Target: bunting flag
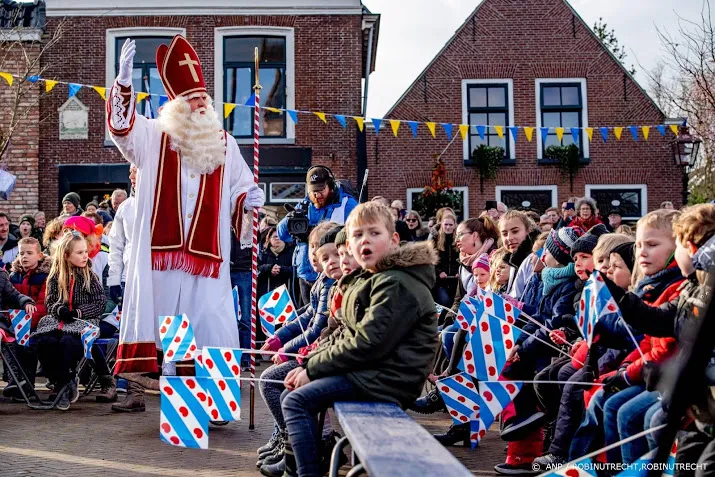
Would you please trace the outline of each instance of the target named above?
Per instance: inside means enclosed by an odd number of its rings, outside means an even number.
[[[623,127],[614,127],[614,134],[617,140],[620,140],[622,135]]]
[[[282,110],[272,107],[265,106],[262,108],[270,112],[278,114],[282,114]]]
[[[441,123],[441,125],[443,128],[447,136],[448,140],[452,140],[453,125],[449,123]]]
[[[345,128],[347,127],[347,121],[346,116],[340,115],[334,115],[335,119],[339,122],[342,127]]]
[[[648,126],[642,126],[641,128],[643,135],[644,139],[647,141],[649,137],[650,129],[650,127]]]
[[[666,132],[665,125],[660,125],[656,126],[656,128],[661,135],[661,136],[665,136]]]
[[[509,127],[509,130],[511,134],[514,141],[515,142],[517,142],[518,130],[518,128],[516,127]]]
[[[175,316],[163,316],[159,317],[160,333],[160,338],[164,355],[164,361],[171,362],[184,361],[194,359],[198,352],[193,329],[187,316],[183,314]]]
[[[353,117],[357,124],[360,132],[363,132],[364,128],[364,118],[362,117]]]
[[[601,319],[609,315],[615,315],[614,320],[622,317],[621,312],[608,288],[605,284],[599,272],[595,271],[588,280],[585,285],[583,290],[578,312],[575,318],[579,329],[586,340],[589,347],[591,346],[593,338],[593,332],[597,322]]]
[[[672,124],[671,123],[670,128],[673,133],[673,134],[677,136],[679,131],[678,129],[678,125],[674,124]]]
[[[37,83],[40,79],[40,77],[36,75],[32,75],[27,78],[29,82],[33,84]]]
[[[494,128],[499,138],[503,139],[504,137],[504,135],[503,126],[497,125],[495,125]]]
[[[281,325],[296,318],[296,310],[286,286],[284,285],[264,295],[259,299],[258,304],[261,327],[268,338],[274,336],[276,325]]]
[[[119,329],[120,325],[121,316],[121,312],[118,305],[117,305],[110,314],[103,318],[102,321],[106,322],[118,329]]]
[[[5,72],[0,72],[0,77],[4,79],[8,84],[10,86],[14,85],[13,84],[13,78],[12,74]]]
[[[592,142],[593,138],[593,128],[589,127],[588,127],[584,129],[588,138],[589,142]]]
[[[208,449],[208,430],[209,418],[207,402],[208,398],[196,377],[161,376],[160,381],[161,400],[160,409],[160,436],[161,440],[171,445],[190,448]]]
[[[236,107],[236,105],[231,103],[224,103],[223,107],[224,111],[224,118],[228,118],[231,113],[233,112]]]
[[[486,127],[481,125],[477,125],[479,126],[476,126],[477,133],[479,134],[481,140],[484,141],[485,139]]]
[[[83,328],[81,334],[82,346],[83,344],[84,357],[87,359],[92,359],[91,350],[95,340],[96,340],[100,333],[99,327],[89,323],[87,323]]]
[[[629,129],[634,140],[637,141],[638,141],[638,128],[635,126],[628,126]]]
[[[382,123],[382,119],[372,118],[372,122],[374,126],[376,135],[379,134],[381,123]]]
[[[234,378],[239,378],[241,372],[240,363],[243,351],[232,349],[208,347],[204,347],[195,362],[197,379],[207,395],[207,410],[212,420],[218,420],[231,421],[240,420],[240,381]]]
[[[48,93],[55,87],[58,82],[59,81],[48,80],[44,80],[45,84],[45,89],[46,93]]]
[[[169,99],[167,95],[160,95],[159,97],[158,108],[161,108],[165,103],[169,101]]]
[[[433,138],[436,138],[436,123],[432,122],[427,122],[425,123]]]
[[[293,110],[287,110],[287,112],[291,120],[296,124],[298,123],[298,118],[297,111]]]
[[[255,107],[255,93],[252,93],[250,97],[248,98],[244,104],[244,106],[251,107]]]
[[[150,94],[145,92],[138,92],[136,95],[136,101],[140,103],[142,101],[150,96]]]
[[[604,143],[607,142],[608,138],[608,128],[604,127],[600,127],[599,129],[601,133],[603,140]]]
[[[400,126],[400,121],[398,120],[391,119],[389,121],[394,136],[397,137]]]
[[[580,136],[579,137],[580,132],[579,128],[570,128],[570,132],[572,136],[574,143],[579,144],[579,140]]]
[[[546,127],[542,127],[540,128],[542,143],[545,143],[548,137],[549,129],[551,128]]]
[[[104,87],[96,86],[91,87],[99,94],[101,98],[105,101],[107,100],[106,93],[106,88]],[[138,99],[140,94],[144,94],[149,95],[146,93],[139,93],[138,92],[137,97]],[[139,98],[138,101],[140,101]]]
[[[413,137],[417,137],[418,133],[418,124],[420,124],[416,121],[408,121],[408,124],[412,131]]]
[[[239,296],[238,288],[239,287],[235,286],[232,290],[232,295],[234,307],[235,314],[238,322],[240,323],[241,319],[240,301]]]
[[[564,128],[562,127],[556,127],[555,130],[556,135],[558,140],[561,141],[562,141],[564,132]]]
[[[326,114],[323,112],[314,112],[314,113],[323,123],[327,124]]]
[[[68,97],[70,98],[76,95],[81,88],[82,86],[81,84],[71,83],[70,83],[68,87]]]
[[[463,141],[466,141],[467,139],[468,134],[469,130],[469,125],[467,124],[463,124],[459,125],[459,130]]]
[[[28,315],[24,310],[12,309],[7,311],[11,322],[13,331],[18,344],[25,346],[29,346],[31,327],[31,315]]]
[[[528,142],[531,142],[533,137],[534,128],[532,127],[524,127],[524,132],[526,136]]]

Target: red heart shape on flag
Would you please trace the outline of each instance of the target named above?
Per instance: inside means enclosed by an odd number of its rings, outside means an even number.
[[[180,440],[176,436],[172,436],[170,439],[170,440],[173,444],[178,446],[180,444]]]
[[[491,345],[487,344],[484,346],[484,350],[486,354],[491,354],[493,351],[493,349]]]
[[[493,398],[492,392],[486,391],[483,393],[483,397],[487,400],[485,401],[491,402]]]
[[[183,406],[182,405],[179,409],[180,414],[185,418],[188,416],[189,412],[187,408]]]
[[[470,363],[467,367],[467,372],[471,374],[473,374],[475,371],[475,367],[471,364]]]
[[[171,318],[169,317],[167,317],[165,321],[165,324],[169,325],[171,322]]]
[[[172,357],[174,355],[174,351],[173,350],[169,350],[168,352],[167,350],[166,356],[168,357]]]
[[[208,404],[209,406],[213,406],[213,400],[210,395],[209,397],[208,395]]]
[[[473,355],[471,351],[467,350],[466,350],[464,354],[465,359],[470,360],[473,358]]]
[[[505,387],[510,394],[514,394],[512,393],[516,392],[516,386],[510,383],[511,384],[507,384]]]
[[[196,346],[192,344],[189,349],[190,352],[192,352],[196,350]]]
[[[185,329],[188,328],[189,325],[188,321],[183,321],[181,325],[181,327]]]
[[[272,299],[275,301],[279,299],[280,295],[280,294],[276,292],[276,293],[273,294]]]
[[[458,396],[457,398],[459,402],[464,403],[466,400],[464,396]]]
[[[462,383],[464,381],[462,376],[457,375],[455,378],[456,381],[460,383]]]
[[[218,420],[219,414],[217,410],[215,409],[211,411],[211,414],[214,420]]]
[[[161,427],[162,429],[165,433],[169,433],[171,431],[171,427],[168,423],[164,422],[166,423],[162,423]]]
[[[446,386],[442,386],[441,389],[443,392],[448,393],[450,389]]]
[[[240,371],[239,367],[237,365],[233,365],[231,368],[232,371],[234,375],[238,375]]]
[[[205,362],[206,366],[210,369],[212,369],[214,365],[213,361],[211,359],[207,359]]]
[[[491,308],[493,305],[493,300],[491,298],[487,298],[485,301],[485,303],[486,307]]]
[[[491,376],[495,376],[496,374],[496,368],[492,366],[489,366],[488,370],[488,374]]]
[[[231,352],[227,351],[224,353],[224,357],[227,362],[230,362],[232,360],[232,356]]]
[[[237,409],[237,403],[235,401],[231,401],[229,404],[231,410],[235,412]]]
[[[463,415],[458,418],[463,422],[467,422],[469,419],[465,416]]]
[[[506,341],[505,339],[505,347],[507,350],[512,348],[513,344],[512,341],[507,339]]]
[[[225,381],[222,380],[218,382],[218,386],[222,389],[220,390],[223,391],[226,389],[226,385]]]
[[[190,379],[186,381],[186,385],[191,389],[194,389],[196,385],[195,381],[191,379]]]
[[[466,385],[469,389],[473,389],[474,388],[474,384],[471,382],[467,382]]]
[[[203,436],[203,431],[199,428],[195,428],[193,431],[194,435],[199,439],[201,439]]]
[[[167,330],[166,327],[162,326],[160,329],[160,333],[163,334],[165,334]]]
[[[181,339],[181,338],[177,336],[176,338],[175,336],[174,342],[176,343],[180,343]]]
[[[285,312],[287,313],[291,313],[293,310],[291,305],[289,305],[285,308]]]
[[[482,332],[487,332],[489,329],[489,324],[485,321],[481,323],[481,326]]]
[[[197,396],[201,402],[204,402],[206,400],[206,396],[203,392],[199,392],[198,394],[197,392]]]
[[[165,394],[169,395],[169,396],[173,395],[174,392],[172,388],[168,386],[165,386],[164,389]]]

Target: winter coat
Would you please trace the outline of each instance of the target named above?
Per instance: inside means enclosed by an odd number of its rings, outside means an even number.
[[[69,303],[60,300],[58,280],[56,276],[49,279],[47,283],[46,303],[47,315],[41,319],[33,336],[59,330],[64,333],[80,336],[85,325],[85,321],[97,326],[104,311],[107,300],[98,277],[94,273],[90,273],[90,291],[85,290],[83,275],[74,273],[74,285],[70,291]],[[58,309],[63,305],[80,312],[80,320],[75,320],[69,323],[63,323],[58,320]]]
[[[357,205],[357,201],[345,191],[342,185],[336,185],[337,189],[333,202],[318,210],[312,203],[309,203],[307,217],[309,222],[309,226],[312,227],[324,221],[332,221],[337,223],[343,225],[352,211]],[[300,241],[296,246],[293,258],[293,266],[296,267],[297,276],[307,281],[312,282],[316,280],[318,275],[311,266],[308,250],[308,243],[304,241]],[[277,232],[280,239],[287,243],[294,243],[294,238],[288,232],[288,223],[289,217],[286,217],[277,224]],[[305,200],[309,202],[307,196]]]
[[[526,238],[519,246],[515,252],[510,252],[505,255],[504,260],[510,267],[510,278],[508,286],[509,295],[515,298],[520,299],[527,284],[533,272],[533,267],[527,261],[532,253],[535,240],[539,237],[539,230],[534,230],[528,234]],[[527,267],[531,266],[531,273],[527,273],[527,270],[521,271],[522,266]]]
[[[286,244],[282,251],[276,255],[270,247],[264,250],[259,260],[258,275],[258,296],[263,295],[285,284],[291,290],[291,281],[293,274],[292,260],[293,252],[293,247]],[[280,271],[278,275],[272,275],[272,268],[276,265],[280,266]]]
[[[18,255],[19,251],[18,244],[18,239],[13,235],[9,233],[7,240],[1,249],[2,253],[2,262],[6,270],[10,270],[11,266],[15,259]]]
[[[428,239],[430,233],[428,228],[423,227],[421,228],[412,229],[409,231],[410,235],[410,240],[408,241],[415,242],[424,241]]]
[[[579,227],[585,232],[589,230],[596,225],[604,223],[599,217],[595,215],[591,215],[588,219],[583,219],[579,216],[576,216],[570,223],[567,227]]]
[[[439,262],[435,267],[435,271],[437,279],[437,286],[440,286],[441,279],[440,278],[440,274],[444,272],[452,281],[456,276],[459,270],[460,263],[458,250],[452,245],[453,241],[453,234],[447,234],[445,237],[445,250],[443,251],[437,249],[437,240],[434,241],[434,247],[438,252]]]
[[[357,271],[345,278],[347,287],[343,299],[343,318],[346,328],[340,338],[310,354],[306,367],[309,378],[313,380],[329,376],[344,375],[368,397],[375,400],[393,402],[405,407],[413,402],[420,394],[434,360],[437,348],[437,318],[430,292],[435,282],[434,266],[437,262],[437,255],[430,242],[404,245],[378,262],[376,273],[365,270]]]
[[[28,304],[35,304],[32,298],[23,294],[15,288],[12,284],[8,274],[4,269],[0,269],[0,309],[6,310],[11,309],[23,309]]]
[[[36,308],[36,312],[32,317],[31,330],[35,330],[41,318],[47,314],[46,305],[46,282],[50,269],[50,261],[49,257],[44,257],[38,263],[37,267],[29,272],[25,272],[18,257],[12,264],[12,272],[10,276],[10,281],[17,291],[24,295],[29,297],[34,301]]]

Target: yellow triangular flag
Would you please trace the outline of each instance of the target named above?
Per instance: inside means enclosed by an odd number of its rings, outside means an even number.
[[[281,113],[281,110],[277,108],[269,107],[262,108],[270,112],[277,113]]]
[[[53,80],[44,80],[45,84],[45,89],[47,93],[48,93],[55,87],[58,82]]]
[[[564,128],[562,127],[556,127],[555,130],[556,135],[559,141],[561,141],[563,137],[564,132]]]
[[[677,136],[679,132],[678,127],[679,126],[675,124],[671,124],[670,127],[671,131]]]
[[[362,132],[364,129],[364,118],[362,117],[353,117],[353,118],[356,122],[360,131]]]
[[[389,120],[393,133],[393,134],[396,138],[398,136],[398,132],[400,125],[400,121],[398,120]]]
[[[589,127],[585,128],[585,129],[589,142],[591,142],[593,137],[593,128]]]
[[[614,134],[618,141],[619,140],[620,140],[622,134],[623,128],[624,127],[614,127]]]
[[[467,124],[462,124],[460,125],[459,126],[459,130],[462,137],[463,141],[466,141],[467,139],[467,135],[469,131],[469,125]]]
[[[140,102],[147,98],[149,95],[148,93],[144,92],[138,92],[136,96],[137,96],[137,102]]]
[[[642,126],[642,130],[644,138],[646,141],[648,140],[650,128],[649,126]]]
[[[323,122],[327,124],[326,116],[324,112],[314,112],[315,115],[320,118]]]
[[[503,126],[494,126],[494,128],[497,133],[498,137],[503,139],[504,135]]]
[[[2,77],[11,87],[13,84],[13,78],[12,74],[5,72],[0,72],[0,77]]]
[[[524,131],[527,138],[528,142],[531,142],[532,140],[534,129],[533,127],[523,127]]]
[[[102,98],[102,99],[106,101],[106,89],[105,87],[93,86],[92,87]]]
[[[425,123],[428,128],[430,132],[434,139],[436,136],[436,123],[432,122],[427,122]]]
[[[233,103],[224,103],[224,118],[228,118],[228,117],[233,111],[235,109],[237,105]]]

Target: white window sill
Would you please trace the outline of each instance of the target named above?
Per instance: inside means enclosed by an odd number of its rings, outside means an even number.
[[[293,145],[296,143],[295,138],[273,138],[264,137],[260,138],[260,145]],[[236,138],[237,143],[240,145],[253,145],[253,138]]]

